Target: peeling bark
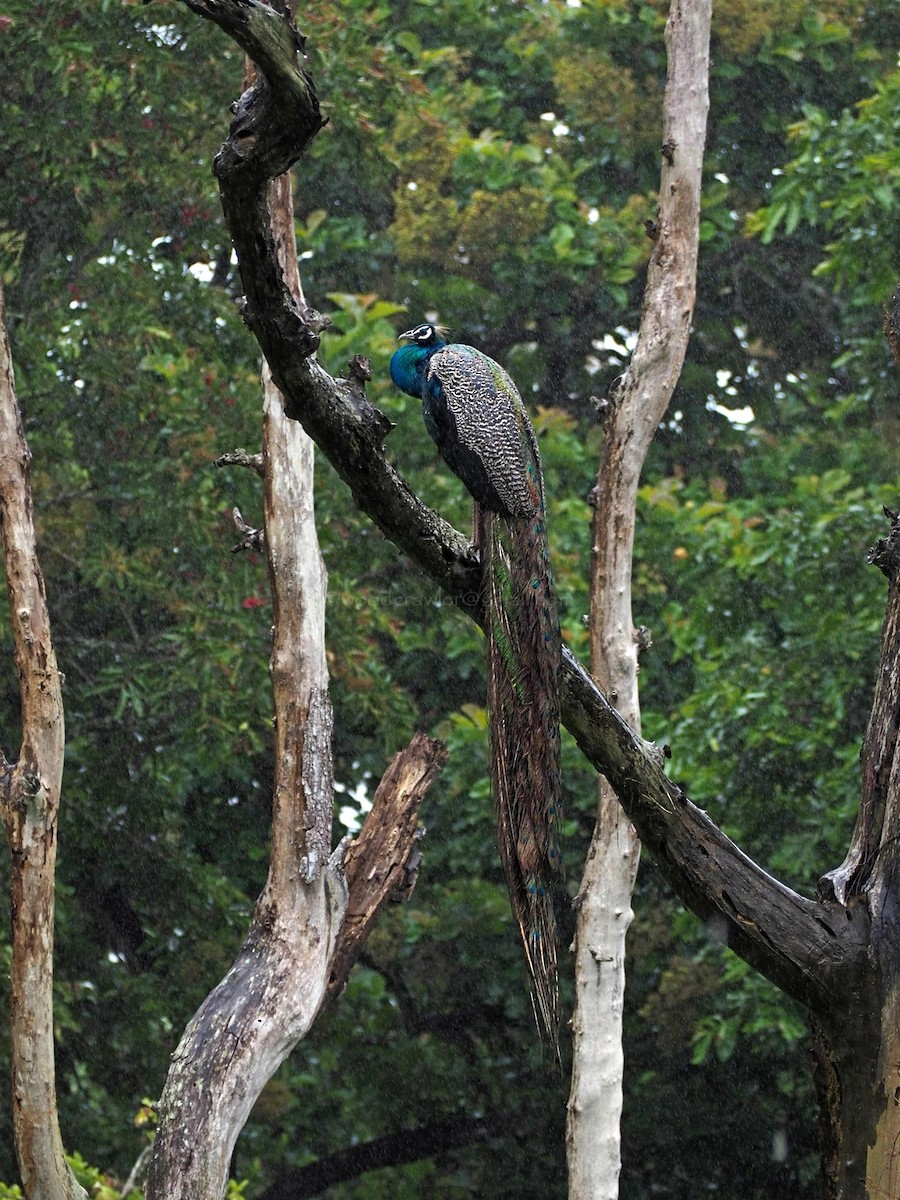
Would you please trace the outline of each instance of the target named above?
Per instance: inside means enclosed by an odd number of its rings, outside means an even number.
[[[640,732],[638,685],[638,632],[633,626],[631,584],[637,490],[645,457],[677,383],[686,352],[696,291],[701,179],[708,99],[710,0],[673,0],[667,25],[668,76],[664,104],[664,141],[658,216],[637,344],[629,368],[616,388],[605,417],[601,460],[593,496],[595,511],[592,531],[590,625],[592,674],[633,729]],[[573,1020],[573,1068],[566,1129],[571,1200],[613,1199],[618,1193],[623,1062],[622,1033],[625,981],[625,938],[632,919],[631,899],[640,856],[640,841],[608,781],[600,776],[598,816],[576,903],[575,969],[576,999]]]
[[[5,565],[21,703],[22,738],[18,759],[13,765],[0,758],[0,808],[11,857],[12,960],[11,1001],[12,1110],[17,1159],[27,1200],[80,1200],[87,1195],[75,1181],[66,1162],[57,1117],[52,1007],[56,839],[64,754],[64,723],[60,676],[52,643],[43,579],[36,551],[30,484],[30,457],[16,400],[2,289],[0,284],[0,508]]]
[[[275,769],[270,866],[267,884],[257,903],[247,939],[229,973],[208,996],[188,1026],[173,1057],[161,1103],[159,1129],[148,1175],[147,1200],[218,1200],[224,1190],[235,1142],[262,1088],[313,1023],[323,1004],[341,989],[379,910],[400,882],[417,837],[416,818],[421,801],[446,759],[445,749],[422,735],[394,760],[377,791],[375,803],[358,842],[350,847],[345,877],[342,846],[329,857],[333,798],[331,739],[332,720],[324,642],[326,575],[317,540],[313,502],[313,444],[299,423],[286,418],[282,395],[264,364],[263,470],[266,550],[274,614],[273,645],[270,664],[275,710]],[[266,228],[265,245],[292,312],[300,318],[307,311],[298,273],[289,177],[281,176],[269,187],[259,179],[250,204]]]
[[[405,750],[397,755],[387,769],[373,797],[373,804],[359,837],[348,848],[344,861],[348,892],[347,910],[341,939],[332,960],[330,977],[324,1001],[328,1002],[343,988],[353,964],[358,957],[385,897],[407,899],[414,887],[420,852],[417,845],[423,833],[417,823],[421,801],[447,761],[448,753],[444,745],[419,733]]]
[[[332,720],[324,642],[326,575],[318,544],[313,507],[313,445],[300,426],[284,417],[282,398],[268,371],[264,370],[263,463],[266,550],[274,614],[273,646],[270,663],[275,712],[274,780],[270,869],[265,889],[257,902],[248,937],[230,972],[207,998],[189,1024],[174,1055],[161,1103],[160,1126],[148,1177],[147,1200],[216,1200],[224,1191],[235,1142],[262,1088],[299,1039],[307,1033],[321,1004],[346,903],[346,891],[337,863],[328,871],[333,793],[331,746]],[[287,280],[295,304],[301,306],[289,178],[273,182],[269,203],[278,240],[269,235],[275,262]]]

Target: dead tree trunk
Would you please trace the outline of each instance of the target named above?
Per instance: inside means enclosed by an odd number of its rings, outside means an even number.
[[[11,993],[12,1115],[19,1168],[27,1200],[86,1200],[86,1193],[75,1181],[65,1159],[57,1114],[52,1008],[55,874],[58,817],[64,757],[64,723],[60,675],[52,642],[43,579],[36,551],[30,484],[30,456],[16,399],[2,289],[0,284],[0,505],[5,565],[21,703],[22,739],[17,762],[9,764],[0,754],[0,808],[11,857],[12,956]]]
[[[326,576],[316,533],[313,503],[313,443],[297,422],[286,419],[281,394],[264,364],[263,474],[265,517],[264,541],[274,608],[273,646],[270,665],[275,705],[275,769],[270,867],[266,886],[256,905],[249,934],[233,967],[192,1018],[175,1053],[165,1087],[147,1187],[148,1200],[215,1200],[223,1194],[235,1142],[262,1088],[344,982],[380,906],[403,882],[403,867],[416,842],[418,806],[447,756],[441,745],[421,736],[396,758],[377,792],[370,815],[345,876],[342,845],[329,859],[333,800],[330,705],[324,640]],[[261,176],[250,189],[252,205],[264,208],[274,263],[297,310],[306,308],[298,273],[289,175],[281,175],[270,185]],[[353,917],[344,931],[345,914]]]
[[[270,664],[275,704],[275,736],[272,841],[268,881],[254,911],[250,933],[236,962],[191,1021],[174,1056],[162,1100],[160,1128],[148,1179],[149,1200],[214,1199],[224,1192],[234,1144],[261,1089],[316,1017],[328,982],[331,957],[344,917],[347,891],[338,869],[328,871],[333,791],[331,748],[332,721],[324,643],[326,577],[316,534],[313,505],[313,445],[300,427],[284,418],[281,395],[264,370],[263,466],[266,549],[274,611],[273,645]],[[300,303],[289,177],[272,183],[271,200],[280,262],[296,302]]]
[[[634,730],[641,731],[637,673],[640,635],[633,625],[631,583],[637,491],[645,457],[677,383],[686,352],[696,290],[701,178],[708,98],[710,0],[673,2],[666,28],[668,75],[664,106],[663,161],[658,214],[637,344],[628,369],[611,396],[604,417],[604,438],[593,502],[590,627],[592,674]],[[639,840],[607,780],[599,780],[599,812],[576,903],[575,972],[575,1010],[573,1016],[573,1061],[567,1131],[570,1200],[614,1200],[618,1193],[623,1061],[622,1032],[625,980],[625,937],[632,918],[631,900],[640,854]]]

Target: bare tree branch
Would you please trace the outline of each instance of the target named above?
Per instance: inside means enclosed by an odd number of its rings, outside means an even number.
[[[900,284],[894,290],[890,303],[883,306],[883,330],[896,363],[900,363]]]
[[[219,468],[229,466],[240,466],[251,470],[261,477],[264,477],[264,466],[262,453],[249,454],[246,450],[239,448],[234,451],[224,453],[214,460],[213,466]]]
[[[331,740],[332,718],[324,643],[326,575],[318,544],[313,507],[313,444],[299,424],[284,417],[282,398],[267,369],[263,369],[263,463],[266,553],[275,618],[270,666],[275,713],[274,783],[270,864],[267,882],[255,908],[248,937],[229,973],[208,996],[188,1026],[175,1053],[160,1106],[160,1125],[149,1173],[147,1193],[150,1200],[215,1200],[224,1190],[234,1144],[263,1086],[314,1021],[322,1000],[346,904],[346,889],[336,869],[328,870],[333,794]],[[278,266],[294,303],[303,304],[296,264],[289,177],[278,178],[271,186],[271,221],[279,236]]]
[[[284,1175],[262,1193],[258,1200],[309,1200],[335,1184],[356,1178],[368,1171],[425,1159],[496,1136],[501,1136],[508,1131],[509,1117],[505,1112],[479,1116],[459,1116],[390,1134],[341,1150]]]
[[[237,530],[241,537],[241,541],[231,548],[232,554],[248,551],[265,552],[265,531],[250,525],[245,521],[239,508],[235,507],[232,510],[232,519]]]
[[[686,353],[696,290],[702,164],[708,106],[709,40],[712,0],[672,0],[666,30],[668,73],[664,104],[664,135],[659,204],[637,343],[629,367],[616,385],[604,414],[602,451],[594,492],[590,587],[591,672],[635,731],[640,732],[638,681],[639,635],[632,616],[632,564],[638,487],[646,455],[675,388]],[[625,984],[625,937],[632,918],[631,900],[640,857],[640,842],[607,780],[600,776],[598,816],[580,887],[575,943],[575,1011],[573,1017],[573,1066],[567,1132],[570,1200],[617,1194],[620,1169],[620,1124],[623,1065],[622,1032]]]
[[[340,939],[331,963],[331,972],[324,1002],[328,1002],[342,990],[353,964],[359,955],[378,913],[386,901],[396,895],[405,900],[414,885],[419,836],[418,815],[422,800],[448,759],[447,749],[443,744],[418,733],[407,748],[394,757],[376,789],[372,807],[359,836],[350,846],[344,858],[348,890],[347,911]]]
[[[80,1200],[87,1195],[75,1181],[65,1159],[57,1115],[53,1027],[53,968],[56,837],[63,767],[65,734],[60,675],[52,642],[43,579],[37,556],[30,485],[30,456],[16,399],[2,288],[0,284],[0,504],[7,585],[21,702],[22,740],[17,761],[12,765],[0,756],[0,809],[11,856],[12,964],[11,974],[12,1110],[17,1156],[26,1196],[50,1200]]]
[[[818,1012],[833,1007],[835,994],[850,995],[865,968],[867,919],[857,908],[847,909],[833,902],[817,902],[803,897],[769,875],[741,851],[664,773],[662,751],[638,737],[565,650],[562,711],[567,727],[588,759],[607,776],[628,816],[633,820],[643,843],[684,902],[703,919],[719,919],[721,935],[730,947],[797,1000]]]
[[[819,892],[846,905],[853,896],[865,895],[877,878],[883,887],[886,859],[892,860],[898,853],[897,841],[900,836],[900,815],[894,807],[900,794],[894,772],[900,769],[900,585],[900,516],[884,509],[892,524],[889,535],[879,541],[868,558],[891,581],[881,643],[881,654],[871,714],[861,754],[862,768],[862,791],[860,808],[851,844],[843,864],[822,878]]]

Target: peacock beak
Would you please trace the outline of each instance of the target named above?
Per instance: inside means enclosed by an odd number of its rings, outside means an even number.
[[[411,339],[415,331],[414,329],[407,331],[402,333],[398,335],[398,340]]]

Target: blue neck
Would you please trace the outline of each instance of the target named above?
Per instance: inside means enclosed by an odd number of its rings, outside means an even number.
[[[423,398],[426,367],[432,355],[447,344],[445,341],[437,339],[426,347],[414,343],[402,346],[394,352],[390,361],[390,375],[395,385],[404,392],[414,397]]]

